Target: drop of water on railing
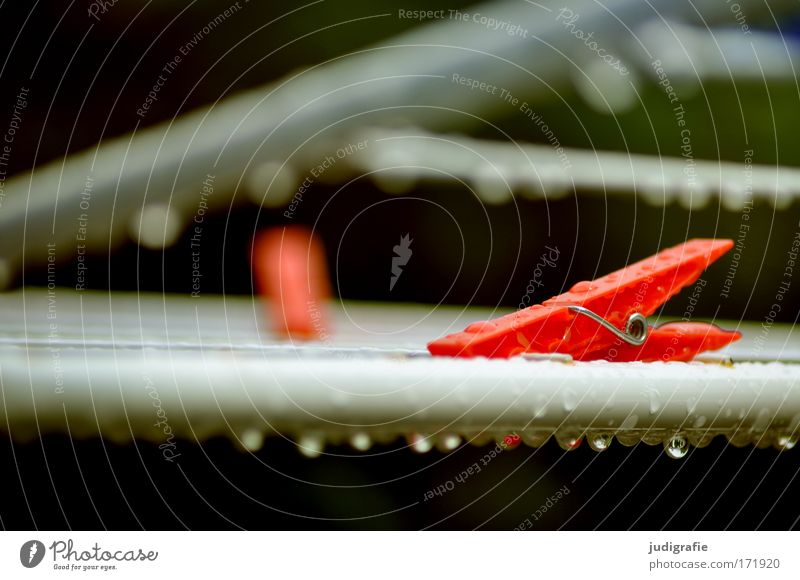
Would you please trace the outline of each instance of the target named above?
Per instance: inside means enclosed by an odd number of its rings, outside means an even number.
[[[535,418],[542,418],[547,412],[548,404],[548,399],[545,395],[541,394],[537,397],[536,403],[533,409],[533,413]]]
[[[662,445],[666,437],[665,433],[661,430],[649,429],[642,435],[641,440],[642,442],[648,445]]]
[[[500,447],[506,450],[510,450],[514,449],[519,446],[522,441],[521,437],[516,434],[510,434],[503,437],[498,438],[497,442]]]
[[[690,432],[687,436],[689,443],[693,446],[698,448],[702,448],[708,446],[711,442],[713,438],[714,434],[707,431],[697,431],[693,432]]]
[[[260,450],[264,442],[264,434],[260,431],[256,429],[248,429],[241,434],[240,439],[242,447],[248,451],[253,452]]]
[[[759,449],[764,449],[769,447],[773,445],[775,441],[772,436],[768,432],[754,438],[754,446]]]
[[[797,442],[797,435],[791,434],[787,435],[785,434],[778,436],[775,442],[775,447],[780,450],[785,451],[791,450],[796,446]]]
[[[451,433],[441,435],[437,442],[437,448],[442,451],[447,452],[455,450],[461,443],[461,438],[458,434]]]
[[[759,412],[752,424],[751,428],[751,432],[758,433],[763,433],[768,427],[771,420],[771,415],[769,410],[763,407]]]
[[[325,440],[321,435],[305,434],[300,437],[297,443],[300,453],[309,458],[318,458],[322,453],[325,446]]]
[[[433,445],[431,438],[423,434],[415,433],[409,437],[408,442],[412,450],[418,453],[426,453],[432,449]]]
[[[350,443],[353,448],[359,451],[363,452],[369,450],[372,444],[372,440],[368,434],[363,432],[357,432],[352,435],[350,439]]]
[[[683,435],[677,434],[667,440],[664,444],[665,451],[668,456],[674,459],[679,459],[685,457],[689,449],[689,443]]]
[[[576,408],[578,400],[578,395],[571,389],[567,388],[564,392],[563,397],[563,407],[565,412],[571,412]]]
[[[560,447],[566,451],[570,451],[575,449],[580,446],[582,439],[580,434],[572,433],[564,433],[560,432],[555,434],[556,441]]]
[[[529,430],[522,433],[522,439],[525,444],[532,447],[541,447],[548,440],[551,435],[551,432],[546,430]]]
[[[749,433],[741,429],[737,429],[737,430],[727,435],[730,444],[735,447],[743,447],[751,443],[752,439],[752,435]]]
[[[661,404],[658,392],[652,389],[649,394],[649,411],[652,415],[658,412],[661,406]]]
[[[632,431],[626,432],[618,432],[616,436],[619,443],[625,446],[630,447],[635,445],[641,442],[641,436],[638,432]]]
[[[617,439],[619,443],[625,446],[633,446],[640,442],[642,438],[642,433],[635,430],[635,428],[638,422],[638,415],[629,415],[622,421],[616,434]]]
[[[606,450],[610,446],[613,439],[612,435],[608,433],[592,433],[587,436],[587,440],[590,446],[593,450],[598,452]]]
[[[495,439],[492,433],[486,431],[482,431],[471,436],[465,437],[471,445],[478,446],[483,446],[489,443]]]
[[[638,422],[638,415],[632,414],[626,417],[621,423],[619,427],[620,430],[634,429]]]

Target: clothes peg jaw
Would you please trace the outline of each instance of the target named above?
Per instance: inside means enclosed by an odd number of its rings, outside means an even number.
[[[708,266],[733,246],[732,240],[695,239],[686,242],[595,280],[576,283],[568,292],[527,308],[491,321],[473,323],[462,332],[449,335],[428,344],[431,354],[445,356],[505,358],[527,352],[571,354],[577,361],[593,354],[599,358],[620,340],[626,345],[626,357],[659,355],[655,360],[678,360],[653,351],[663,346],[664,340],[675,340],[675,333],[660,331],[649,342],[645,317],[651,315],[668,300],[696,280]],[[687,342],[676,345],[675,356],[688,357],[721,343],[727,344],[739,338],[738,333],[728,333],[723,336],[706,328],[684,327]]]
[[[737,331],[727,331],[714,324],[699,322],[670,322],[651,329],[644,343],[638,346],[619,341],[611,346],[589,351],[577,356],[576,360],[588,361],[595,360],[607,360],[617,362],[690,361],[699,353],[722,348],[740,339],[743,335]]]

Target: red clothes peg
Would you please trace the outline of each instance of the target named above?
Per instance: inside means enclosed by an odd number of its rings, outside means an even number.
[[[269,298],[270,316],[275,332],[296,339],[323,339],[327,334],[326,303],[330,295],[330,289],[323,247],[308,228],[301,226],[274,227],[255,236],[253,251],[253,270],[258,293]]]
[[[689,361],[701,352],[719,349],[740,339],[742,335],[737,331],[726,331],[713,324],[698,322],[670,322],[651,329],[643,345],[637,346],[618,340],[611,346],[589,351],[577,357],[576,360],[607,360],[617,362],[642,361]]]
[[[625,344],[622,354],[627,360],[687,360],[702,350],[721,347],[738,339],[742,335],[683,322],[682,335],[678,337],[678,328],[661,327],[650,330],[645,319],[684,287],[694,282],[707,267],[733,246],[732,240],[697,239],[688,241],[593,281],[578,282],[568,292],[527,308],[491,321],[472,323],[464,331],[443,337],[428,344],[429,351],[435,355],[468,357],[477,356],[504,358],[527,352],[569,354],[579,360],[609,358],[609,351],[621,338]],[[670,345],[677,338],[678,344]]]

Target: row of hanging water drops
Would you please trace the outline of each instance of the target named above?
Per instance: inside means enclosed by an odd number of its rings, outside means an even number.
[[[466,437],[452,432],[434,436],[421,433],[413,433],[406,437],[409,449],[418,453],[426,453],[435,448],[442,452],[450,452],[461,446],[464,441],[477,446],[485,445],[493,440],[504,450],[514,449],[522,443],[532,447],[541,447],[552,437],[563,450],[572,451],[580,447],[584,439],[592,450],[600,452],[609,448],[615,437],[623,446],[632,446],[642,442],[649,445],[662,444],[667,456],[676,459],[684,458],[692,446],[700,448],[707,446],[718,433],[706,432],[676,433],[629,431],[623,431],[615,433],[603,431],[591,431],[584,434],[577,432],[553,432],[542,430],[524,431],[521,436],[513,434],[498,436],[487,433]],[[753,442],[759,448],[772,446],[781,451],[791,450],[797,444],[798,434],[794,432],[777,434],[757,433],[743,430],[726,434],[730,444],[739,447]],[[309,458],[318,457],[324,453],[327,438],[322,433],[305,433],[294,441],[300,453]],[[362,431],[351,434],[348,440],[351,447],[360,452],[366,452],[376,443],[389,443],[393,437],[376,437]],[[238,441],[241,447],[249,451],[258,451],[262,446],[265,438],[259,430],[250,429],[241,434]],[[334,439],[329,442],[335,444],[341,442]]]

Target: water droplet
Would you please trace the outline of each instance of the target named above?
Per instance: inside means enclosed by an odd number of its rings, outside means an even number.
[[[336,407],[345,407],[348,403],[348,398],[346,394],[341,391],[334,389],[330,396],[331,403]]]
[[[666,433],[662,430],[651,429],[646,431],[641,438],[642,442],[648,445],[657,445],[662,444],[669,435],[669,433]]]
[[[755,447],[759,449],[764,449],[770,447],[773,443],[773,438],[767,433],[765,433],[755,439],[754,442]]]
[[[688,453],[689,447],[689,443],[683,435],[679,434],[675,434],[664,443],[665,452],[670,457],[674,459],[679,459],[684,457]]]
[[[592,433],[587,436],[587,440],[592,450],[600,452],[608,449],[614,437],[609,433]]]
[[[510,450],[514,449],[519,446],[522,440],[520,436],[514,433],[502,437],[498,440],[498,444],[502,448],[506,450]]]
[[[483,431],[468,435],[465,435],[465,439],[467,439],[468,443],[475,446],[482,446],[486,445],[494,440],[494,437],[492,433],[486,431]]]
[[[494,166],[478,169],[472,181],[473,187],[476,193],[480,199],[488,204],[501,204],[512,198],[513,193],[505,179],[506,174],[502,173],[509,170],[501,167]]]
[[[263,164],[254,166],[245,178],[244,184],[248,195],[253,202],[268,207],[278,208],[289,204],[299,182],[296,172],[290,166],[275,162],[268,162]]]
[[[689,432],[687,435],[688,440],[691,445],[697,448],[702,448],[708,446],[711,442],[715,434],[707,431],[697,431],[695,432]]]
[[[767,428],[771,420],[771,416],[769,410],[764,408],[759,411],[757,416],[753,422],[750,431],[756,433],[763,433]]]
[[[141,245],[149,249],[160,250],[174,245],[183,229],[184,222],[181,213],[173,206],[160,203],[153,203],[145,206],[136,211],[130,219],[129,226],[129,231],[132,237]]]
[[[551,431],[541,430],[529,430],[522,433],[522,439],[525,444],[532,447],[541,447],[548,440],[551,435]]]
[[[560,432],[555,434],[556,441],[560,447],[566,451],[570,451],[575,449],[580,446],[582,439],[581,434],[571,433],[562,433]]]
[[[548,398],[543,394],[539,394],[536,399],[536,402],[532,409],[535,418],[541,418],[545,416],[547,412],[548,408]]]
[[[619,427],[621,431],[622,430],[634,429],[638,422],[638,416],[634,414],[627,416],[622,422]]]
[[[654,414],[658,412],[661,406],[661,404],[658,392],[652,389],[649,393],[649,410],[650,414]]]
[[[479,321],[471,324],[466,327],[463,332],[470,333],[480,333],[490,331],[496,328],[495,324],[489,321]]]
[[[625,446],[633,446],[640,442],[642,437],[642,432],[634,430],[638,422],[638,416],[634,414],[627,416],[620,425],[616,435],[618,441]]]
[[[315,458],[320,456],[324,450],[325,442],[324,438],[320,435],[310,434],[304,434],[299,439],[297,443],[300,453],[309,458]]]
[[[727,435],[730,444],[735,447],[743,447],[747,445],[752,441],[752,436],[748,432],[738,429],[735,431]]]
[[[571,412],[577,407],[578,397],[577,395],[572,389],[568,388],[564,390],[562,401],[563,399],[563,407],[565,412]]]
[[[359,451],[363,452],[369,450],[372,444],[372,440],[368,434],[363,432],[357,432],[352,435],[350,439],[350,443],[353,448]]]
[[[787,451],[792,449],[796,446],[798,439],[796,434],[784,434],[777,437],[775,443],[776,448],[782,451]]]
[[[371,178],[375,185],[387,193],[392,194],[403,194],[413,189],[416,183],[416,177],[411,173],[401,169],[393,171],[376,171],[371,174]],[[404,153],[402,159],[408,158]],[[322,175],[328,174],[327,171]]]
[[[617,439],[621,445],[629,447],[638,444],[641,440],[642,436],[640,432],[634,431],[620,431],[616,433]]]
[[[242,433],[240,440],[242,447],[248,451],[253,452],[260,450],[264,442],[264,436],[262,432],[256,429],[248,429]]]
[[[451,433],[440,436],[437,442],[437,448],[441,451],[445,452],[449,452],[454,450],[460,446],[461,442],[461,438],[458,434]]]
[[[701,428],[705,425],[706,421],[706,417],[702,415],[698,416],[694,422],[694,428],[700,429]]]
[[[408,442],[414,452],[421,453],[426,453],[431,450],[433,446],[433,442],[431,438],[423,434],[415,433],[410,436]]]
[[[582,281],[575,284],[570,290],[570,292],[581,293],[586,293],[592,289],[592,283],[589,281]]]

